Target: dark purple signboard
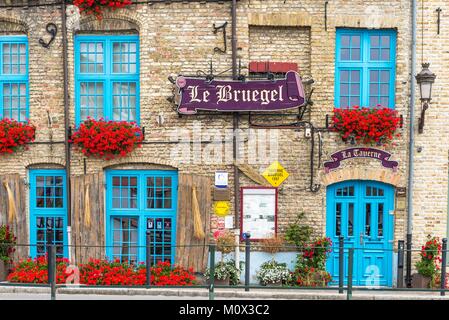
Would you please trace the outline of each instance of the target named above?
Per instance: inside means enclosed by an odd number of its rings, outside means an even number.
[[[182,114],[195,114],[199,110],[218,111],[222,112],[251,111],[271,111],[282,110],[299,107],[305,104],[305,96],[301,78],[295,71],[289,71],[284,79],[272,80],[228,81],[216,80],[209,81],[205,79],[195,78],[190,78],[181,76],[177,78],[176,83],[179,90],[178,105],[178,112]]]
[[[347,160],[355,158],[367,158],[376,159],[381,161],[383,167],[391,169],[394,171],[396,171],[398,167],[398,162],[389,160],[392,155],[385,151],[373,148],[351,148],[342,150],[332,154],[331,157],[332,161],[325,162],[324,166],[326,173],[331,171],[340,167],[341,161]]]

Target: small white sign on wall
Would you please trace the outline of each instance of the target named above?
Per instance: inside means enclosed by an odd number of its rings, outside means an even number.
[[[215,172],[215,186],[219,188],[224,188],[228,187],[228,172],[224,171],[219,171]]]

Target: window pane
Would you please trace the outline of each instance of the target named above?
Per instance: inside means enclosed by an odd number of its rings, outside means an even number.
[[[340,236],[341,234],[341,203],[336,203],[336,236]]]
[[[366,203],[365,208],[365,235],[370,236],[371,230],[371,205],[370,203]]]
[[[354,216],[354,205],[353,203],[349,203],[348,206],[348,236],[353,236],[353,232]]]
[[[383,236],[383,212],[384,208],[383,203],[379,203],[378,206],[378,236],[381,237]]]

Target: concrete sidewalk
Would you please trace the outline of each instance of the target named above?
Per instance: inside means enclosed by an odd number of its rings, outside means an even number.
[[[175,299],[198,300],[208,299],[209,294],[207,289],[203,288],[153,288],[149,289],[141,288],[112,288],[73,287],[69,288],[58,288],[56,294],[68,299],[72,296],[74,300],[79,300],[81,296],[91,299],[108,299],[108,295],[112,299],[132,299],[140,297],[150,299],[158,299],[158,297],[165,300]],[[315,290],[293,289],[251,289],[248,293],[241,289],[220,289],[215,289],[215,296],[217,300],[224,299],[276,299],[309,300],[347,300],[347,293],[339,294],[337,290]],[[442,296],[437,292],[417,292],[379,291],[367,290],[359,291],[355,290],[352,296],[352,300],[449,300],[449,292],[446,296]],[[48,295],[50,298],[50,289],[43,287],[5,286],[0,286],[0,296],[11,298],[23,299],[27,295]]]

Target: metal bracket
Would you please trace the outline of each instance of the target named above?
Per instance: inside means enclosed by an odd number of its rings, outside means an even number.
[[[49,47],[54,40],[56,36],[57,32],[57,28],[56,24],[52,23],[48,23],[46,27],[46,31],[51,35],[51,37],[47,44],[42,38],[39,39],[39,43],[45,48],[49,48]]]
[[[441,16],[442,9],[440,7],[437,9],[436,10],[438,14],[437,25],[437,33],[439,36],[440,32]]]
[[[425,113],[429,106],[427,102],[425,102],[422,107],[421,113],[421,117],[419,118],[418,131],[419,134],[422,134],[423,132],[425,121]]]
[[[222,53],[223,54],[227,52],[226,32],[226,29],[228,22],[226,22],[221,25],[221,26],[216,27],[215,22],[213,25],[214,30],[214,34],[217,34],[220,29],[224,30],[223,31],[223,34],[224,50],[221,49],[217,47],[214,48],[214,52]]]

